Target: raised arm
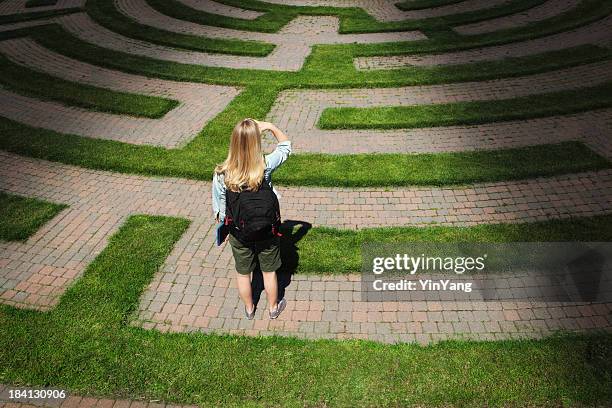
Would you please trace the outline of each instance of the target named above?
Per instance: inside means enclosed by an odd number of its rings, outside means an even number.
[[[286,134],[277,127],[277,126],[272,123],[263,121],[255,121],[257,124],[261,132],[268,130],[272,132],[272,133],[279,143],[286,141],[290,140],[289,139]]]

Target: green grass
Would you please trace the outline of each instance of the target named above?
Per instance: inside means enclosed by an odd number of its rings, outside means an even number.
[[[176,0],[147,0],[148,4],[161,13],[175,18],[200,24],[216,26],[248,31],[269,32],[276,32],[296,17],[300,15],[334,15],[340,18],[340,33],[359,33],[389,31],[399,31],[419,29],[429,31],[440,28],[444,24],[456,24],[474,22],[520,12],[543,3],[546,0],[515,0],[506,4],[486,9],[449,16],[417,20],[409,20],[389,22],[380,22],[360,8],[312,7],[302,7],[278,4],[272,4],[254,0],[221,0],[222,3],[265,13],[261,16],[252,20],[221,16],[190,8]]]
[[[48,221],[54,217],[67,206],[60,204],[51,203],[36,199],[23,197],[0,192],[0,219],[0,240],[11,241],[17,240],[21,241],[25,240],[29,237]]]
[[[14,63],[0,55],[0,83],[6,88],[22,94],[59,101],[73,106],[77,106],[99,111],[152,118],[160,118],[178,105],[178,101],[158,97],[125,93],[68,81],[42,73]]]
[[[25,4],[25,8],[36,7],[51,6],[56,4],[58,0],[27,0]]]
[[[419,53],[438,53],[485,47],[487,46],[507,44],[515,42],[534,39],[575,29],[603,19],[612,13],[612,3],[600,0],[582,0],[578,6],[563,13],[547,19],[531,23],[525,26],[499,30],[489,33],[466,36],[461,36],[453,32],[449,27],[470,22],[457,15],[436,18],[435,21],[428,20],[427,27],[428,34],[435,34],[431,40],[407,42],[400,42],[376,44],[355,44],[347,45],[345,52],[350,53],[354,56],[396,55]],[[493,18],[490,11],[482,11],[474,12],[483,20]],[[435,35],[436,31],[440,35]]]
[[[520,179],[610,168],[610,162],[594,153],[580,142],[565,142],[563,143],[511,149],[429,154],[365,154],[343,155],[304,154],[294,156],[281,168],[275,172],[275,181],[282,184],[339,187],[396,186],[419,185],[452,185]],[[313,163],[316,163],[316,171],[312,170]]]
[[[612,215],[578,218],[531,223],[503,224],[488,224],[466,227],[431,226],[427,227],[393,227],[369,228],[357,230],[341,230],[332,228],[318,227],[308,230],[304,237],[295,244],[299,258],[298,272],[313,274],[334,274],[355,273],[362,270],[361,248],[363,243],[455,242],[549,242],[572,241],[594,241],[603,242],[612,240]],[[285,236],[281,249],[283,254],[291,254],[296,252],[290,239],[291,235],[297,234],[299,226],[284,230]]]
[[[407,0],[396,3],[396,7],[402,10],[420,10],[424,9],[444,6],[459,3],[466,0]]]
[[[80,41],[57,26],[35,27],[21,33],[32,36],[45,47],[76,59],[111,68],[143,75],[175,80],[246,86],[245,90],[219,115],[212,121],[183,149],[170,149],[130,145],[104,140],[95,140],[30,128],[6,120],[0,121],[0,147],[26,155],[99,169],[150,175],[168,175],[209,180],[213,167],[225,157],[233,124],[245,117],[264,118],[281,90],[294,88],[349,87],[384,87],[444,83],[497,78],[547,71],[610,58],[610,50],[587,46],[527,57],[475,64],[367,72],[357,72],[352,65],[352,58],[368,48],[369,44],[316,46],[301,72],[280,72],[229,69],[182,64],[139,57],[109,50]],[[555,162],[547,152],[547,146],[524,150],[474,152],[449,155],[403,155],[397,154],[341,155],[296,154],[276,176],[277,183],[298,185],[365,186],[426,184],[439,185],[539,176],[602,168],[603,160],[581,145],[562,144],[551,148],[559,155]],[[608,5],[594,0],[585,0],[576,17],[581,25],[583,17],[600,18],[606,13]],[[502,160],[538,161],[524,166],[498,163]],[[389,51],[399,43],[375,44],[375,48]],[[575,153],[579,161],[562,161]],[[335,9],[352,14],[354,9]],[[420,42],[440,46],[436,41]],[[247,1],[245,7],[253,4]]]
[[[533,95],[511,99],[447,103],[443,104],[364,108],[345,107],[325,109],[318,123],[319,127],[323,129],[415,128],[458,125],[469,125],[568,114],[608,107],[612,106],[612,81],[595,87]]]
[[[33,29],[31,35],[44,46],[73,58],[108,67],[144,75],[176,80],[218,83],[236,85],[245,84],[249,85],[223,112],[205,126],[202,132],[183,149],[170,149],[131,145],[110,141],[89,139],[71,135],[63,135],[40,129],[34,129],[5,120],[0,121],[0,147],[20,154],[92,168],[150,175],[167,175],[209,180],[213,166],[225,157],[233,124],[245,117],[264,118],[280,90],[301,86],[315,87],[327,74],[335,86],[346,87],[362,86],[360,81],[370,77],[368,73],[339,75],[320,66],[314,68],[315,73],[306,68],[300,73],[278,73],[248,70],[233,70],[172,63],[131,56],[96,47],[75,39],[56,26]],[[363,186],[423,184],[450,184],[474,181],[495,180],[570,172],[579,169],[602,168],[602,160],[582,146],[564,144],[553,148],[558,155],[558,161],[553,161],[545,146],[526,151],[470,153],[455,155],[327,155],[295,154],[274,179],[279,183],[301,185]],[[402,71],[412,73],[403,75],[391,72],[373,73],[371,86],[397,86],[421,83],[436,83],[467,79],[471,72],[482,79],[499,77],[514,69],[525,72],[537,72],[555,67],[573,66],[584,59],[595,61],[609,58],[609,52],[595,47],[581,47],[576,49],[482,65],[447,67],[443,69]],[[500,159],[539,160],[525,167],[498,163]],[[562,160],[576,153],[581,160]],[[317,163],[317,171],[313,172],[313,163]],[[551,163],[552,169],[544,168]]]
[[[454,341],[423,347],[414,344],[386,345],[365,341],[311,341],[276,337],[254,338],[186,333],[166,334],[128,326],[126,322],[137,307],[140,295],[187,226],[184,220],[162,217],[132,216],[76,283],[67,289],[56,309],[43,313],[0,305],[0,382],[21,385],[41,386],[50,384],[76,393],[117,398],[141,398],[215,406],[408,406],[509,406],[607,405],[612,399],[610,353],[612,342],[611,335],[558,336],[536,341],[470,342]]]
[[[287,185],[340,186],[350,187],[425,185],[452,185],[476,182],[498,181],[603,169],[610,167],[610,163],[579,142],[566,142],[560,144],[488,151],[477,151],[450,153],[405,155],[401,154],[366,154],[344,155],[306,154],[296,155],[275,173],[275,183]],[[88,168],[149,175],[166,175],[207,180],[211,178],[216,158],[225,154],[223,145],[212,145],[218,150],[206,155],[196,149],[170,150],[149,146],[139,146],[108,140],[92,139],[71,135],[63,135],[48,130],[28,127],[0,117],[0,148],[27,156],[76,165]],[[317,171],[312,170],[315,162]],[[197,145],[201,141],[191,141]]]
[[[434,84],[463,81],[473,81],[543,72],[611,58],[611,51],[593,46],[584,46],[526,57],[504,59],[497,61],[451,66],[429,67],[415,67],[407,69],[376,71],[358,71],[353,67],[352,59],[351,48],[331,45],[315,46],[313,52],[300,72],[279,72],[244,69],[233,69],[178,63],[137,56],[99,47],[80,40],[57,26],[46,26],[32,29],[22,34],[28,34],[45,47],[72,58],[111,68],[142,75],[173,80],[243,86],[258,85],[281,88],[362,87],[381,87]]]
[[[251,56],[266,56],[274,49],[274,45],[256,41],[247,41],[231,39],[208,38],[192,35],[176,33],[139,24],[121,13],[116,7],[113,1],[103,0],[88,0],[86,6],[89,16],[101,25],[112,31],[119,33],[125,36],[162,45],[196,51]]]

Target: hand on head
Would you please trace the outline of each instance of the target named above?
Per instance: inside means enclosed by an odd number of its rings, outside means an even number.
[[[274,126],[272,123],[263,121],[259,121],[254,119],[253,120],[258,126],[260,131],[262,132],[268,130],[272,130]]]

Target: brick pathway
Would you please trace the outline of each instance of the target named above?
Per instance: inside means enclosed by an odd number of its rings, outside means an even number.
[[[65,203],[71,205],[24,243],[0,243],[1,298],[4,303],[45,309],[56,304],[58,297],[104,247],[108,236],[115,232],[129,214],[139,213],[172,215],[190,218],[192,222],[141,299],[141,310],[136,323],[165,330],[196,330],[267,334],[272,330],[281,334],[312,337],[366,337],[382,341],[435,340],[445,336],[483,338],[543,334],[544,327],[535,327],[530,318],[517,318],[506,324],[509,331],[497,332],[463,325],[464,318],[457,322],[450,333],[442,332],[442,311],[486,312],[474,316],[474,322],[499,322],[504,309],[531,316],[533,307],[549,311],[559,305],[526,305],[513,302],[453,302],[439,306],[416,302],[359,302],[358,275],[335,277],[294,275],[287,289],[288,308],[282,319],[273,323],[261,318],[263,305],[256,321],[243,321],[233,281],[233,263],[228,246],[221,249],[214,247],[210,211],[210,183],[168,178],[150,178],[83,169],[0,152],[0,190]],[[384,189],[280,188],[284,218],[305,221],[315,225],[349,228],[392,225],[470,225],[495,222],[522,222],[610,213],[612,197],[612,170],[513,182],[485,183],[463,188],[398,188]],[[556,317],[544,323],[549,330],[565,321]],[[589,317],[587,325],[605,326],[604,321]],[[591,313],[606,319],[607,308]],[[582,324],[574,317],[567,324]]]
[[[600,20],[577,29],[535,39],[500,45],[439,54],[431,54],[361,57],[355,59],[354,64],[357,69],[390,69],[414,66],[448,65],[465,64],[476,62],[498,60],[506,58],[530,56],[546,52],[559,50],[587,44],[591,44],[608,47],[612,44],[612,15]]]
[[[265,14],[264,13],[252,10],[243,9],[227,5],[211,0],[178,0],[182,3],[194,9],[207,12],[208,13],[231,17],[243,19],[255,19]]]
[[[481,34],[501,30],[521,27],[531,23],[537,22],[551,18],[564,13],[577,7],[582,2],[579,0],[549,0],[540,5],[521,12],[498,18],[486,20],[481,22],[458,26],[453,29],[461,35],[468,35]]]
[[[34,7],[25,8],[26,0],[5,0],[0,3],[0,15],[6,15],[15,14],[38,11],[57,10],[76,7],[83,7],[86,0],[57,0],[56,4],[48,6]]]
[[[609,143],[601,134],[606,132],[611,124],[610,111],[606,110],[565,117],[551,117],[527,121],[501,122],[477,126],[432,128],[382,131],[378,130],[319,130],[317,124],[322,113],[326,108],[350,107],[399,106],[465,101],[504,99],[597,85],[612,79],[612,62],[607,61],[522,77],[485,81],[426,86],[416,86],[392,88],[326,90],[289,90],[281,93],[268,114],[268,119],[276,123],[291,134],[299,151],[344,153],[373,151],[390,152],[427,152],[471,150],[479,148],[514,147],[534,142],[545,143],[566,140],[586,140],[600,151],[609,152]],[[269,147],[271,142],[269,138],[265,140]]]
[[[269,3],[274,3],[301,6],[322,6],[345,7],[358,7],[362,8],[377,19],[383,21],[396,21],[410,19],[419,19],[444,16],[491,8],[508,3],[510,0],[465,0],[458,3],[442,6],[419,10],[407,11],[403,11],[394,6],[399,0],[265,0]]]
[[[302,66],[305,59],[310,53],[311,46],[316,44],[363,43],[421,40],[426,38],[422,33],[414,31],[364,34],[338,34],[339,20],[333,16],[298,16],[277,33],[264,33],[243,31],[219,27],[209,26],[176,19],[160,13],[149,6],[145,0],[117,0],[117,6],[122,12],[144,26],[149,26],[180,33],[215,38],[229,38],[245,40],[255,40],[275,44],[277,48],[268,56],[263,58],[253,57],[244,57],[245,64],[236,65],[237,60],[233,56],[217,55],[215,66],[223,66],[235,68],[253,68],[254,62],[259,69],[284,70],[299,70]]]
[[[9,390],[20,391],[28,391],[35,392],[39,390],[60,390],[60,388],[30,387],[15,386],[6,384],[0,384],[0,408],[30,408],[39,407],[62,408],[157,408],[196,408],[196,405],[167,404],[158,400],[126,400],[111,398],[103,398],[87,396],[75,395],[66,390],[66,398],[48,399],[25,399],[27,398],[13,399],[10,398]]]
[[[582,141],[599,154],[612,159],[612,145],[608,136],[612,133],[612,109],[601,110],[563,116],[555,116],[526,120],[511,121],[467,126],[451,126],[411,129],[387,130],[323,130],[316,128],[305,128],[303,123],[296,123],[289,120],[286,125],[291,131],[295,143],[294,152],[303,152],[335,154],[376,153],[423,153],[454,152],[484,149],[499,149],[559,143],[565,141]],[[264,145],[270,149],[274,143],[271,136],[266,134],[264,138]],[[271,114],[267,119],[273,121],[280,121],[282,116]]]
[[[596,147],[598,151],[608,152],[608,144],[598,144],[605,139],[591,136],[609,129],[609,111],[567,117],[549,118],[520,122],[509,133],[507,122],[479,126],[385,131],[324,131],[316,128],[316,124],[324,108],[338,106],[377,106],[427,104],[460,101],[508,98],[598,84],[611,79],[612,62],[601,62],[552,72],[508,79],[453,84],[360,90],[356,89],[336,91],[294,90],[286,91],[281,94],[268,115],[269,119],[278,123],[294,136],[297,149],[302,151],[355,152],[380,151],[425,152],[469,150],[484,146],[513,147],[526,145],[535,138],[533,129],[546,124],[543,130],[550,138],[538,137],[540,143],[568,140],[584,140]],[[68,80],[126,92],[166,97],[182,101],[181,105],[159,119],[138,118],[98,112],[16,94],[7,90],[0,90],[0,99],[7,101],[0,106],[0,113],[16,121],[65,133],[116,140],[130,143],[158,145],[171,148],[181,146],[197,134],[206,122],[221,112],[239,91],[234,87],[179,82],[153,79],[102,68],[68,58],[44,48],[29,38],[0,41],[0,52],[15,62]],[[558,124],[573,125],[563,132],[553,131]],[[586,126],[596,132],[580,133]],[[440,132],[441,137],[431,138],[431,132]],[[490,142],[485,142],[497,134],[501,136]],[[582,116],[589,122],[579,122]],[[348,143],[338,143],[346,138]]]
[[[217,38],[226,38],[261,41],[279,45],[288,44],[305,44],[310,45],[319,44],[372,43],[417,40],[426,38],[421,33],[414,31],[356,34],[339,34],[339,18],[332,16],[299,16],[292,20],[276,33],[268,33],[245,31],[227,28],[198,24],[176,19],[160,13],[148,5],[147,0],[117,0],[117,6],[122,12],[144,25],[181,33]]]
[[[55,20],[52,18],[43,18],[45,19],[40,19],[28,20],[20,22],[8,24],[0,24],[0,33],[5,32],[21,29],[21,28],[32,27],[53,23]]]
[[[6,90],[0,90],[0,114],[13,120],[37,127],[41,127],[65,133],[97,138],[111,139],[134,144],[143,144],[156,145],[170,148],[181,146],[198,134],[206,123],[220,113],[241,90],[235,87],[181,82],[153,79],[98,67],[66,57],[44,48],[29,38],[21,38],[0,42],[0,52],[15,62],[66,80],[83,83],[117,91],[170,98],[181,102],[178,106],[159,119],[140,118],[104,113],[20,95]]]
[[[511,289],[509,299],[485,302],[479,299],[442,298],[425,300],[364,302],[358,275],[293,275],[285,292],[290,305],[278,321],[267,321],[263,299],[255,321],[246,321],[235,288],[233,262],[229,246],[215,247],[210,212],[210,182],[170,178],[152,178],[85,169],[0,152],[0,190],[70,205],[25,242],[0,242],[0,301],[11,305],[45,310],[55,305],[67,286],[78,278],[130,214],[159,214],[189,218],[192,222],[144,293],[132,324],[167,331],[198,331],[261,335],[274,334],[313,338],[366,338],[385,342],[414,341],[425,343],[448,338],[495,339],[544,336],[558,329],[587,331],[612,328],[612,303],[530,302],[519,297],[530,286],[526,279],[501,283]],[[609,136],[612,125],[611,109],[522,121],[428,129],[381,131],[320,131],[315,126],[325,107],[433,104],[456,101],[493,100],[597,85],[612,79],[611,62],[600,62],[548,73],[491,81],[364,90],[291,90],[281,93],[268,116],[291,134],[297,151],[336,153],[375,152],[432,152],[514,147],[580,139],[605,157],[611,157]],[[457,226],[526,222],[612,213],[612,169],[561,176],[444,188],[279,188],[284,218],[322,226],[350,229],[396,225],[414,226],[439,225]],[[158,80],[111,70],[76,61],[47,50],[28,38],[0,41],[0,52],[16,62],[68,80],[128,92],[179,99],[181,105],[157,121],[93,112],[0,91],[0,114],[36,126],[79,135],[171,147],[181,146],[240,92],[238,88]],[[313,44],[368,43],[424,39],[420,32],[406,32],[338,35],[339,19],[329,16],[299,16],[277,33],[255,33],[189,23],[157,13],[143,0],[116,0],[117,8],[143,25],[205,37],[259,40],[277,45],[273,53],[263,58],[203,53],[164,47],[124,37],[99,26],[83,12],[53,19],[79,38],[102,47],[163,60],[220,67],[299,71]],[[449,64],[526,55],[583,44],[611,45],[612,17],[573,31],[519,43],[437,55],[364,58],[354,61],[361,69],[416,65]],[[505,4],[507,0],[470,0],[420,11],[399,12],[390,0],[332,0],[333,6],[361,6],[381,21],[446,15]],[[520,14],[458,28],[465,34],[523,25],[550,17],[576,5],[573,0],[546,3]],[[258,13],[206,0],[180,0],[193,8],[245,19],[257,18]],[[68,403],[108,405],[116,402],[73,399]],[[15,8],[24,1],[8,0],[0,4],[0,11]],[[25,26],[42,22],[26,22],[0,28]],[[314,5],[320,0],[289,0]],[[60,0],[56,8],[77,0]]]
[[[79,13],[57,19],[70,33],[87,42],[103,47],[123,52],[157,59],[189,64],[194,64],[220,67],[296,71],[301,68],[305,59],[310,54],[310,46],[306,43],[286,43],[278,44],[272,53],[265,57],[251,57],[188,51],[157,45],[142,41],[129,38],[113,32],[97,24],[86,15]],[[424,38],[420,33],[405,33],[408,37],[417,39]],[[305,16],[300,19],[313,19]],[[322,19],[329,19],[325,17],[318,17]]]

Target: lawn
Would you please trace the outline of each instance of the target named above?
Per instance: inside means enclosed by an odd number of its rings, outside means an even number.
[[[99,255],[67,289],[55,307],[43,312],[0,304],[0,384],[67,388],[71,393],[113,398],[144,399],[207,406],[271,407],[528,406],[608,406],[612,400],[612,334],[590,332],[586,334],[559,333],[540,340],[469,341],[451,340],[425,346],[409,343],[392,345],[362,340],[308,340],[284,336],[251,337],[198,332],[164,333],[131,325],[143,293],[191,222],[181,218],[132,214]],[[298,15],[338,15],[341,33],[420,30],[427,40],[370,44],[315,45],[301,70],[294,72],[219,68],[140,57],[84,42],[55,23],[0,33],[0,40],[25,36],[59,54],[98,66],[153,78],[241,87],[241,93],[184,147],[172,149],[64,134],[0,118],[0,149],[22,155],[91,169],[150,176],[171,176],[210,181],[214,166],[226,157],[231,128],[244,117],[265,118],[281,92],[293,89],[389,88],[504,79],[556,71],[612,59],[612,51],[592,44],[530,55],[463,64],[357,71],[353,62],[358,57],[446,53],[529,41],[595,24],[612,14],[612,1],[582,0],[575,8],[522,27],[505,29],[482,35],[460,36],[452,27],[523,12],[548,2],[544,0],[513,0],[479,11],[419,20],[379,22],[359,8],[296,7],[253,0],[217,0],[222,3],[265,13],[253,20],[219,16],[189,8],[181,0],[145,0],[155,10],[186,22],[274,34]],[[295,154],[275,174],[274,182],[282,185],[336,187],[463,186],[479,182],[496,182],[610,169],[611,163],[579,140],[525,147],[432,154]],[[368,242],[453,242],[612,241],[612,214],[541,222],[450,227],[438,225],[350,230],[286,225],[282,242],[286,269],[332,279],[361,270],[361,245]],[[490,123],[587,111],[610,107],[610,83],[595,88],[538,94],[520,98],[427,105],[327,109],[318,126],[330,129],[394,129]],[[158,119],[176,106],[178,101],[103,89],[60,79],[19,65],[0,55],[0,85],[13,92],[91,110]],[[121,14],[113,0],[89,0],[80,8],[0,16],[0,23],[12,23],[85,11],[95,22],[126,37],[180,50],[264,58],[274,51],[274,43],[203,37],[145,26]],[[23,242],[68,206],[0,192],[0,241]],[[459,0],[397,0],[405,11],[453,4]],[[48,4],[49,0],[27,0],[29,8]]]
[[[583,0],[578,7],[520,29],[503,30],[492,35],[449,38],[447,33],[424,41],[375,44],[316,45],[300,72],[281,72],[217,68],[155,60],[126,54],[84,43],[54,24],[0,35],[9,36],[28,35],[47,48],[76,59],[122,71],[166,79],[242,86],[244,90],[186,146],[179,149],[168,149],[63,135],[2,120],[0,124],[0,148],[24,155],[97,169],[148,175],[176,176],[199,179],[210,179],[213,167],[225,157],[232,125],[244,117],[264,118],[282,90],[296,88],[386,87],[424,85],[505,78],[557,70],[610,58],[610,51],[594,46],[586,46],[523,57],[453,66],[419,67],[379,71],[356,71],[351,60],[357,56],[458,50],[535,38],[579,27],[602,19],[612,11],[612,3],[599,0]],[[427,154],[374,154],[344,155],[296,154],[277,175],[275,182],[288,185],[352,186],[410,185],[439,185],[522,178],[600,169],[609,165],[606,160],[573,143],[546,145],[530,149],[486,150],[478,152]],[[600,91],[596,97],[576,100],[569,94],[562,98],[555,94],[536,96],[553,100],[554,106],[544,106],[534,113],[524,106],[532,99],[501,101],[483,115],[473,113],[481,104],[414,108],[418,110],[438,109],[414,117],[441,127],[451,122],[467,123],[503,120],[531,115],[543,116],[607,105],[606,96]],[[45,98],[56,99],[79,106],[87,99],[90,108],[105,110],[107,97],[125,100],[114,108],[133,115],[161,115],[173,101],[154,100],[135,95],[102,94],[99,90],[59,82],[38,94]],[[130,36],[155,32],[111,16],[117,11],[110,1],[92,0],[87,3],[88,13]],[[477,21],[483,13],[473,12],[466,16],[401,22],[411,27],[394,27],[394,23],[376,23],[376,29],[422,29],[430,33],[453,24]],[[247,1],[239,5],[256,10],[271,10],[257,21],[273,33],[280,27],[278,23],[294,17],[300,8]],[[308,8],[308,13],[319,14],[331,13],[340,16],[344,31],[358,30],[360,23],[372,18],[357,9]],[[410,126],[405,120],[372,117],[363,123],[326,124],[331,127]],[[490,9],[487,13],[510,13],[518,7],[530,8],[534,3],[521,0]],[[448,119],[442,114],[436,119],[431,116],[449,108],[461,108],[461,117]],[[236,19],[218,18],[210,24],[238,28]],[[210,19],[199,12],[186,19]],[[559,160],[552,160],[546,149],[559,153]],[[149,0],[154,7],[170,7],[165,3]],[[233,53],[231,46],[219,45],[225,52]],[[31,92],[36,90],[22,85],[20,92]],[[513,166],[510,157],[526,166]],[[348,163],[351,172],[344,171]],[[229,5],[237,2],[223,0]],[[576,161],[565,159],[576,156]]]
[[[140,295],[189,223],[181,219],[138,215],[130,217],[80,279],[67,290],[56,308],[43,313],[0,305],[0,383],[62,386],[75,393],[122,398],[147,398],[174,402],[232,406],[403,406],[408,405],[447,406],[451,404],[462,406],[482,405],[484,400],[488,406],[550,406],[606,403],[612,399],[612,335],[560,335],[541,340],[518,340],[495,342],[450,341],[424,347],[414,344],[387,345],[366,341],[313,341],[275,337],[256,338],[196,333],[165,333],[128,326],[127,317],[137,306]]]

